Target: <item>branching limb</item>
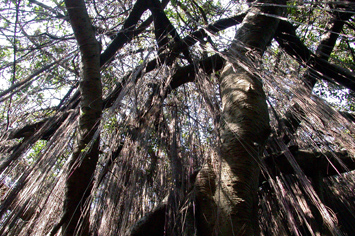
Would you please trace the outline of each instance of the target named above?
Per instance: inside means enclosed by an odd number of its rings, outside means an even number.
[[[20,81],[12,85],[12,86],[5,90],[0,93],[0,102],[2,102],[7,99],[9,98],[4,96],[10,93],[10,95],[12,95],[21,89],[25,85],[31,82],[35,77],[48,70],[55,66],[59,63],[63,61],[68,59],[68,57],[66,57],[58,60],[52,63],[48,64],[37,70],[33,73]]]
[[[279,44],[288,54],[294,58],[300,63],[310,69],[313,76],[319,79],[323,79],[331,82],[340,84],[349,89],[355,92],[355,74],[346,69],[330,63],[322,58],[318,57],[309,51],[309,50],[301,41],[297,36],[294,28],[290,22],[284,21],[280,21],[280,22],[275,38]]]
[[[135,4],[129,16],[125,22],[121,31],[117,33],[116,37],[114,39],[111,43],[100,56],[100,65],[101,67],[107,63],[116,53],[120,49],[136,35],[144,31],[150,24],[154,20],[151,16],[138,27],[136,29],[136,24],[140,19],[142,14],[148,9],[148,5],[145,0],[138,0]],[[163,8],[168,4],[169,0],[163,0],[162,5]]]
[[[329,176],[336,175],[340,173],[348,172],[355,169],[355,161],[354,157],[350,156],[346,151],[333,153],[334,152],[327,152],[325,153],[309,151],[310,150],[299,150],[298,148],[290,147],[289,151],[285,151],[294,156],[294,157],[301,168],[308,177],[312,177],[316,174],[315,167],[317,167],[317,171],[321,173],[323,177]],[[294,174],[294,170],[290,163],[286,159],[285,155],[287,154],[283,153],[277,156],[270,156],[265,159],[265,163],[270,167],[273,175],[279,175],[280,173],[287,174]]]
[[[169,41],[167,37],[169,33],[173,38],[176,43],[181,43],[181,40],[182,41],[175,28],[165,14],[161,5],[159,1],[157,0],[150,0],[150,4],[149,8],[151,11],[153,16],[155,28],[155,34],[156,38],[159,48],[159,53],[165,50],[168,45]],[[192,64],[192,60],[189,53],[188,48],[184,48],[182,51],[186,59]]]

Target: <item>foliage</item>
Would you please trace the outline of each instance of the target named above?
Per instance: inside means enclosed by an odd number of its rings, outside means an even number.
[[[234,27],[209,27],[219,20],[241,15],[254,4],[250,1],[192,0],[161,1],[167,3],[163,12],[177,33],[164,31],[157,39],[157,23],[149,9],[137,16],[137,22],[125,29],[138,1],[113,1],[87,0],[86,5],[98,41],[102,49],[101,59],[115,41],[123,42],[111,58],[101,63],[101,78],[103,98],[103,111],[100,127],[99,159],[92,177],[92,189],[85,206],[89,210],[90,228],[100,235],[124,235],[137,220],[161,204],[169,193],[178,189],[184,198],[174,210],[181,213],[179,217],[167,209],[167,218],[184,222],[192,205],[193,185],[196,174],[206,162],[218,169],[219,160],[211,160],[220,153],[220,132],[222,108],[219,87],[221,71],[217,59],[210,64],[202,63],[217,54],[223,59],[234,35]],[[75,170],[69,163],[79,135],[79,106],[82,56],[72,29],[64,1],[58,0],[0,0],[0,123],[1,191],[7,193],[2,197],[0,235],[20,235],[28,232],[32,235],[47,235],[60,220],[64,197],[64,187],[67,176]],[[352,161],[355,155],[354,130],[355,95],[352,89],[332,78],[312,74],[318,67],[291,54],[274,38],[255,73],[262,78],[269,108],[272,132],[263,155],[263,184],[259,185],[260,222],[263,235],[305,235],[311,232],[327,232],[319,222],[337,222],[324,207],[332,199],[338,203],[343,198],[350,211],[355,208],[349,203],[354,196],[349,189],[353,186],[354,178]],[[317,49],[331,26],[330,22],[338,14],[349,13],[337,38],[334,48],[329,56],[329,64],[353,76],[355,48],[354,4],[334,6],[332,2],[294,0],[286,3],[287,14],[279,19],[293,24],[297,36],[314,57],[319,57]],[[309,175],[302,162],[311,163],[312,158],[305,160],[297,155],[301,149],[311,150],[327,161],[327,165],[334,167],[337,177],[330,177],[319,169],[320,181]],[[287,162],[285,169],[274,171],[268,160],[282,156]],[[339,220],[337,227],[346,233],[353,229],[344,227],[347,222]],[[310,73],[318,82],[309,89],[307,82]],[[82,157],[93,147],[89,145],[82,149]],[[317,185],[328,184],[324,191]],[[343,194],[336,190],[337,186],[345,190]],[[288,165],[292,166],[292,173],[286,171]],[[162,46],[159,41],[167,40],[167,44]],[[343,175],[352,181],[343,182]],[[314,162],[312,168],[316,169],[319,162]],[[240,20],[233,20],[233,25],[239,24]],[[291,149],[297,145],[297,152]]]

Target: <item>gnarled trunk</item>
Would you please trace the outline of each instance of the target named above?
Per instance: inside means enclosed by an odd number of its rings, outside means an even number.
[[[257,211],[257,191],[260,168],[259,160],[270,131],[266,98],[262,88],[262,83],[257,71],[257,67],[265,49],[270,42],[278,25],[278,19],[264,14],[281,15],[281,9],[277,7],[254,7],[247,15],[237,32],[233,43],[227,55],[229,60],[220,77],[220,87],[223,109],[221,119],[221,166],[219,174],[208,165],[198,175],[196,183],[197,190],[198,226],[201,235],[246,235],[250,236],[259,234]]]

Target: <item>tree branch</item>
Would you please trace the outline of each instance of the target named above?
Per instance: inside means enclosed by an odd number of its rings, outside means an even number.
[[[36,0],[29,0],[29,2],[37,5],[49,11],[54,14],[57,18],[61,18],[67,20],[68,20],[68,17],[62,14],[56,10],[51,7],[40,2]]]
[[[148,4],[146,4],[145,0],[138,0],[135,4],[129,16],[123,25],[123,29],[118,32],[116,36],[109,46],[105,50],[100,57],[100,65],[101,67],[105,64],[114,56],[117,51],[121,48],[135,36],[144,31],[150,24],[153,20],[153,17],[150,17],[144,22],[136,29],[135,28],[137,23],[141,17],[141,16],[148,8]],[[167,5],[170,0],[163,0],[162,5],[163,9]]]
[[[291,57],[295,58],[298,62],[307,67],[311,70],[312,75],[317,78],[326,80],[331,82],[340,84],[349,89],[355,92],[355,74],[346,69],[330,63],[323,59],[313,54],[300,40],[297,36],[294,28],[292,24],[286,21],[280,21],[280,22],[275,38],[278,43]]]
[[[279,25],[278,32],[275,38],[277,39],[281,47],[292,56],[293,56],[300,62],[304,64],[310,63],[308,61],[312,57],[310,52],[306,46],[302,43],[296,35],[293,26],[287,22],[281,21]],[[233,17],[219,20],[214,23],[207,26],[206,28],[200,29],[194,32],[189,36],[185,37],[182,41],[174,44],[172,51],[175,56],[178,52],[195,44],[198,40],[208,36],[206,32],[215,33],[219,31],[235,25],[241,22],[245,15],[244,12]],[[170,86],[172,90],[185,83],[194,81],[195,77],[195,65],[190,65],[178,69],[173,76]],[[202,61],[198,62],[199,66],[204,69],[206,73],[211,74],[212,70],[217,71],[221,69],[224,62],[223,58],[216,54]],[[104,108],[108,108],[112,105],[122,88],[122,85],[118,85],[111,94],[107,96],[103,103]],[[154,59],[147,63],[146,72],[154,70],[158,65],[157,61],[161,61],[161,59]],[[67,104],[72,104],[70,108],[76,107],[78,103],[77,99],[81,96],[77,91],[71,100],[76,102],[70,102]],[[163,54],[158,57],[163,58],[170,56],[167,54]],[[116,40],[120,41],[118,35],[122,36],[122,32],[117,35]],[[102,61],[104,53],[101,56],[101,65],[106,61]],[[168,60],[171,61],[176,57],[173,56]],[[329,62],[323,66],[330,66]],[[21,137],[20,132],[17,137]],[[49,135],[51,133],[45,132]]]
[[[340,152],[327,152],[325,153],[309,151],[310,150],[298,150],[298,148],[290,147],[290,151],[286,151],[281,154],[277,156],[269,156],[264,160],[266,164],[270,169],[274,176],[281,174],[279,173],[288,174],[294,174],[294,169],[288,161],[285,156],[286,152],[290,152],[289,155],[293,155],[299,165],[303,171],[308,177],[312,177],[316,174],[315,167],[317,167],[317,174],[321,173],[323,177],[329,176],[336,175],[340,173],[348,172],[355,169],[355,158],[350,156],[346,151]]]
[[[169,41],[167,35],[170,34],[173,38],[176,43],[181,43],[181,39],[177,32],[175,28],[165,14],[161,5],[159,1],[157,0],[150,0],[149,8],[151,11],[153,16],[155,28],[155,33],[157,42],[159,46],[159,53],[165,50],[165,49],[168,45]],[[186,59],[192,64],[192,60],[189,53],[188,48],[186,48],[180,51],[184,52],[183,53]]]
[[[9,93],[11,93],[11,95],[15,93],[22,88],[23,85],[28,83],[34,78],[38,75],[42,73],[47,70],[51,69],[52,67],[56,65],[60,62],[69,58],[67,57],[60,59],[52,63],[48,64],[37,70],[33,73],[20,81],[12,85],[12,86],[5,90],[1,92],[0,91],[0,102],[1,102],[7,99],[8,97],[1,98]]]
[[[315,57],[317,59],[321,59],[326,61],[329,59],[330,55],[334,48],[339,35],[342,30],[346,20],[350,18],[352,14],[347,13],[343,14],[338,13],[332,18],[329,25],[328,32],[326,32],[326,35],[320,43],[317,49]],[[290,134],[295,133],[301,122],[300,117],[304,116],[304,111],[298,103],[294,103],[287,111],[285,115],[286,118],[282,120],[283,124],[285,125],[289,133],[285,133],[282,139],[286,145],[291,139]],[[306,87],[306,91],[310,97],[313,88],[318,80],[313,76],[311,69],[309,69],[305,74],[303,81]],[[296,44],[295,48],[302,47],[302,43],[298,47]],[[305,53],[310,57],[311,53]],[[301,50],[304,52],[305,49]],[[298,44],[301,42],[299,40]]]

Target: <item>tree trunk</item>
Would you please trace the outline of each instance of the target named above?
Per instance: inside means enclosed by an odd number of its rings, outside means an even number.
[[[68,176],[66,182],[65,194],[62,224],[62,235],[74,235],[77,225],[82,214],[85,201],[90,194],[92,186],[92,180],[99,154],[98,148],[99,142],[98,128],[102,111],[102,96],[100,74],[100,46],[95,37],[95,33],[88,14],[83,0],[66,0],[65,2],[67,7],[72,27],[80,49],[82,60],[81,79],[80,86],[81,98],[79,124],[77,132],[77,141],[74,152],[70,160]]]
[[[220,88],[223,108],[221,119],[221,164],[220,173],[215,173],[211,166],[205,166],[198,175],[196,182],[197,194],[196,192],[198,229],[201,235],[246,235],[250,236],[259,234],[257,211],[257,192],[259,173],[259,160],[270,131],[269,119],[265,95],[262,88],[262,82],[257,72],[257,68],[264,50],[270,42],[278,25],[278,19],[264,15],[263,13],[278,15],[282,13],[282,9],[275,7],[262,7],[255,7],[248,13],[236,34],[235,39],[227,55],[229,60],[220,77]],[[220,176],[220,183],[216,181],[216,176]]]

